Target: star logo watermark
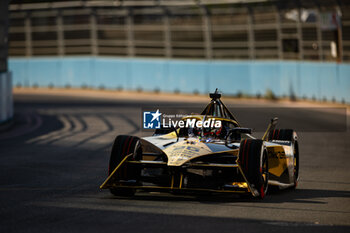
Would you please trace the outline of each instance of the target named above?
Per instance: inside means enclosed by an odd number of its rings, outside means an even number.
[[[159,110],[158,108],[156,112],[149,112],[147,111],[143,112],[143,128],[146,129],[159,129],[161,126],[161,121],[160,116],[161,118],[162,113],[159,112]]]

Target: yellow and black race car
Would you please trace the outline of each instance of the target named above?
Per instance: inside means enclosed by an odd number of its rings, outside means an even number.
[[[214,192],[250,194],[254,197],[264,198],[269,185],[279,188],[296,187],[298,182],[299,156],[298,144],[296,132],[290,129],[275,129],[277,118],[272,119],[262,139],[256,139],[251,134],[251,129],[242,127],[220,99],[222,95],[216,92],[210,94],[211,101],[200,115],[191,115],[182,119],[185,123],[182,128],[161,128],[156,130],[153,136],[141,138],[133,136],[120,135],[116,137],[112,149],[109,164],[109,176],[99,188],[104,189],[109,189],[112,194],[119,196],[133,196],[138,189],[153,191],[161,191],[177,193],[188,192]],[[204,121],[209,121],[205,128]]]

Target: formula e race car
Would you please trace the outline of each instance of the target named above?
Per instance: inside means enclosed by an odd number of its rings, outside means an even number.
[[[214,192],[248,194],[254,197],[264,198],[269,186],[274,186],[279,189],[297,186],[299,170],[299,154],[297,136],[296,132],[290,129],[275,129],[277,118],[271,120],[262,139],[253,138],[251,129],[242,127],[220,99],[221,95],[216,91],[210,94],[211,101],[200,115],[188,115],[182,119],[184,127],[159,128],[155,130],[153,136],[141,138],[133,136],[120,135],[116,137],[111,152],[109,164],[109,176],[99,188],[104,189],[109,189],[111,193],[117,196],[133,196],[136,190],[162,191],[175,193]]]

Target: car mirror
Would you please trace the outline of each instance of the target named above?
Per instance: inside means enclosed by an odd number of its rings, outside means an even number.
[[[250,128],[245,128],[238,127],[231,129],[228,133],[226,137],[225,145],[228,146],[228,144],[233,142],[237,142],[241,141],[241,134],[250,134],[252,133],[252,129]]]

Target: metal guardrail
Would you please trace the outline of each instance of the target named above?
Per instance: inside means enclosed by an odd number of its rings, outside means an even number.
[[[161,6],[165,7],[184,6],[212,5],[229,4],[235,4],[244,2],[247,3],[259,3],[273,1],[273,0],[218,0],[143,0],[139,1],[131,0],[102,0],[98,1],[94,0],[84,0],[86,1],[78,0],[80,1],[56,2],[49,2],[22,4],[12,4],[10,10],[33,10],[53,8],[54,9],[61,8],[84,7],[148,7]]]
[[[159,0],[155,1],[72,1],[47,3],[15,4],[10,5],[11,18],[9,52],[10,56],[38,56],[50,54],[58,56],[88,54],[92,55],[143,56],[194,58],[211,59],[260,59],[336,61],[350,61],[349,55],[350,51],[350,5],[335,6],[326,9],[315,6],[307,9],[316,17],[309,22],[301,19],[301,9],[295,8],[280,8],[277,1],[246,1],[240,4],[234,4],[242,1],[233,0],[197,1],[166,1]],[[337,30],[323,30],[320,20],[324,12],[340,11],[342,12],[342,26]],[[331,42],[337,43],[337,56],[331,53]],[[286,16],[295,10],[299,16],[293,20]],[[264,2],[263,6],[249,3]],[[336,39],[340,36],[341,40]]]

